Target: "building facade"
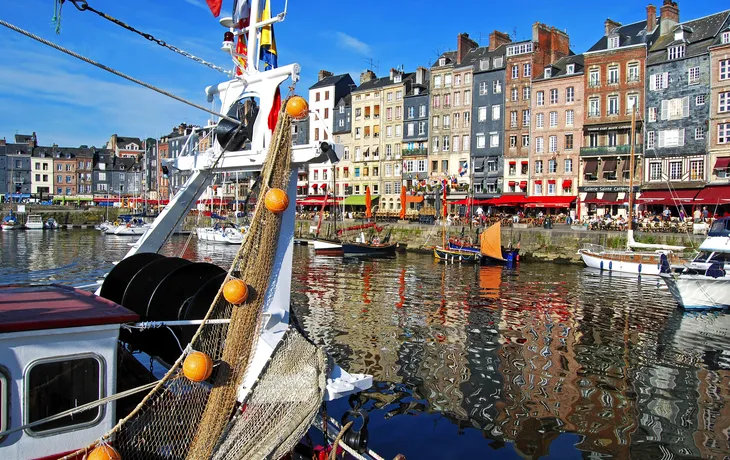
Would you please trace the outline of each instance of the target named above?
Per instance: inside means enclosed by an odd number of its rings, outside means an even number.
[[[352,94],[347,94],[338,101],[335,107],[333,123],[333,128],[334,142],[343,146],[343,155],[340,161],[335,167],[335,187],[334,192],[337,197],[345,197],[352,194],[352,187],[349,181],[352,170],[352,161],[350,147],[352,140],[351,132],[352,128]]]
[[[51,197],[54,189],[54,180],[53,176],[54,172],[53,162],[52,147],[37,147],[31,157],[32,170],[31,185],[31,195],[43,201]]]
[[[377,78],[374,72],[369,70],[362,73],[360,79],[360,85],[352,93],[352,143],[349,149],[352,161],[351,181],[352,187],[352,195],[364,195],[366,187],[371,187],[371,194],[375,194],[374,190],[380,188],[379,168],[380,160],[380,132],[382,127],[381,110],[383,103],[382,89],[391,83],[390,77]]]
[[[713,45],[709,47],[710,57],[710,79],[711,83],[710,100],[710,121],[708,135],[711,171],[709,171],[709,180],[713,183],[730,183],[730,26],[721,29]]]
[[[33,148],[24,143],[14,143],[5,145],[6,153],[5,157],[6,177],[6,197],[16,198],[29,198],[31,193],[32,178],[31,173],[31,152]]]
[[[76,153],[76,173],[77,195],[84,197],[89,197],[93,196],[93,163],[94,149],[83,146],[79,148],[74,149]]]
[[[402,174],[402,154],[403,132],[405,112],[405,96],[411,89],[415,73],[404,73],[402,69],[391,69],[388,82],[382,88],[383,99],[382,122],[382,129],[380,135],[380,144],[376,155],[372,158],[374,162],[369,174],[378,182],[373,183],[371,193],[379,196],[379,209],[386,210],[400,209],[400,198]],[[424,172],[424,182],[426,177]]]
[[[77,163],[76,154],[70,149],[62,149],[54,146],[54,196],[67,196],[71,197],[77,195],[77,175],[76,171]]]
[[[144,152],[144,143],[140,138],[134,137],[124,137],[113,134],[110,138],[105,147],[106,148],[114,151],[115,155],[124,158],[135,158]]]
[[[556,62],[545,67],[542,74],[535,76],[532,85],[532,98],[531,111],[533,115],[532,138],[530,149],[530,164],[532,171],[528,188],[531,196],[576,196],[578,187],[578,171],[580,147],[582,146],[583,112],[583,55],[573,55],[562,58]],[[516,191],[520,185],[515,181],[511,181],[506,184],[508,193]]]
[[[429,84],[430,78],[427,69],[419,66],[414,74],[410,90],[405,95],[404,104],[403,136],[401,150],[402,159],[405,166],[401,170],[401,177],[397,176],[397,164],[393,166],[393,170],[385,169],[384,182],[384,191],[385,195],[400,194],[404,185],[411,194],[407,200],[411,200],[415,203],[424,198],[412,198],[414,190],[423,190],[423,195],[431,200],[435,198],[435,190],[432,186],[436,180],[435,176],[429,179],[428,170],[438,170],[438,160],[429,168]],[[401,199],[398,195],[396,198],[387,202],[384,206],[385,211],[395,211],[400,209]],[[409,168],[412,171],[420,169],[424,169],[419,180],[418,173],[408,172]],[[419,187],[423,180],[428,180],[427,187]],[[425,162],[424,166],[419,166],[418,162]]]

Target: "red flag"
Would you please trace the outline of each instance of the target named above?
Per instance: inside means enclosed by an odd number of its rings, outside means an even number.
[[[280,111],[281,107],[281,99],[280,90],[277,86],[272,107],[268,117],[268,126],[271,131],[274,130],[278,120],[278,115]]]
[[[236,68],[236,74],[241,76],[242,72],[241,68],[246,68],[247,45],[244,36],[239,34],[238,39],[236,46],[236,54],[244,57],[236,57],[239,64]]]
[[[207,3],[212,13],[215,17],[219,17],[222,4],[222,0],[206,0]]]

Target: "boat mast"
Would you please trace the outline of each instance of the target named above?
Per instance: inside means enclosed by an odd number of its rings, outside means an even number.
[[[336,169],[334,164],[332,164],[332,173],[333,187],[332,191],[333,195],[333,239],[337,240],[337,203],[336,180]]]
[[[634,176],[635,134],[635,125],[636,109],[635,104],[632,107],[631,131],[630,140],[630,150],[629,167],[630,171],[628,201],[629,205],[628,214],[628,229],[627,248],[631,250],[630,241],[633,240],[633,231],[632,227],[633,217],[634,194],[633,190]]]

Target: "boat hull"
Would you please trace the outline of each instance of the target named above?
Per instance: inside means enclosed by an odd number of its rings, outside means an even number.
[[[394,256],[396,253],[397,244],[395,243],[379,244],[375,245],[360,243],[342,243],[342,250],[345,257],[387,257]]]
[[[726,308],[730,308],[730,277],[726,276],[717,278],[710,277],[703,275],[689,275],[685,274],[677,276],[673,276],[670,274],[662,274],[661,277],[667,285],[671,293],[682,307],[687,310]]]
[[[480,263],[482,257],[480,253],[468,250],[451,249],[447,249],[439,247],[434,247],[434,257],[440,261],[451,262],[474,263]]]
[[[4,224],[0,225],[3,231],[8,231],[15,230],[19,229],[19,225],[15,225]]]
[[[314,240],[313,244],[316,255],[331,256],[340,256],[344,255],[343,248],[342,244],[338,242],[321,240]]]
[[[44,226],[42,222],[41,223],[35,222],[30,222],[25,224],[25,228],[29,230],[40,230],[44,229]]]
[[[211,228],[199,228],[195,230],[199,240],[213,243],[241,245],[244,239],[242,233],[238,232],[223,232],[215,230]]]
[[[639,275],[659,275],[660,271],[659,263],[660,261],[660,254],[649,254],[613,252],[598,253],[588,250],[582,249],[578,251],[583,261],[588,267],[611,272],[616,272],[629,273]]]
[[[482,254],[481,265],[501,265],[510,264],[519,261],[519,249],[508,249],[502,248],[502,259],[498,259],[488,256]]]

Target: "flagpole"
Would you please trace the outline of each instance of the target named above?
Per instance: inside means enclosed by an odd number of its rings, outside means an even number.
[[[259,12],[260,2],[257,0],[251,1],[250,19],[250,25],[248,29],[248,33],[247,48],[248,54],[247,58],[248,64],[247,68],[250,70],[258,70],[258,62],[260,54],[259,45],[257,40],[258,30],[258,26],[260,11]]]

